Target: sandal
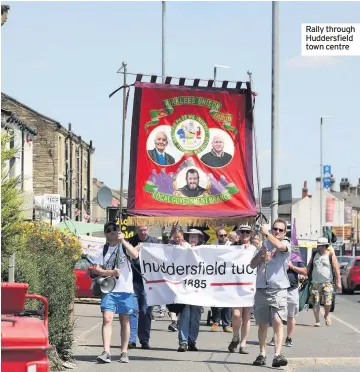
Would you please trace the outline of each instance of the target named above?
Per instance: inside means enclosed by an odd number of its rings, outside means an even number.
[[[327,326],[331,326],[332,323],[331,320],[330,316],[326,317],[323,318],[325,318],[325,322]]]
[[[316,322],[314,325],[314,327],[320,327],[321,326],[320,322]]]

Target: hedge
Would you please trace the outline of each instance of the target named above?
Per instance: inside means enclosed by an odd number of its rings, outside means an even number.
[[[29,293],[38,293],[47,298],[49,305],[49,342],[54,346],[59,357],[64,361],[72,360],[73,331],[74,325],[69,318],[69,308],[75,297],[75,278],[73,270],[74,264],[81,254],[81,248],[78,239],[44,223],[24,223],[17,238],[17,244],[13,250],[16,254],[15,265],[15,281],[29,283]],[[2,280],[6,282],[8,274],[8,254],[2,256],[2,268],[1,272]]]

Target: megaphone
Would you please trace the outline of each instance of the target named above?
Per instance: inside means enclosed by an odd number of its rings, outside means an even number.
[[[108,276],[110,277],[97,277],[94,281],[93,290],[93,294],[96,296],[101,296],[102,294],[106,294],[112,292],[114,289],[116,285],[116,280],[114,277]]]

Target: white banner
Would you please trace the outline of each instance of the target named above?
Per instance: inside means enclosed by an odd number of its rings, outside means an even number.
[[[52,224],[57,225],[60,221],[60,211],[61,207],[60,200],[60,194],[43,194],[45,195],[34,196],[35,207],[39,207],[42,209],[37,211],[42,217],[41,220],[49,223],[51,222],[51,218],[50,211],[52,214]],[[49,212],[46,212],[47,209]]]
[[[143,243],[140,250],[140,263],[143,276],[148,305],[153,305],[177,303],[210,307],[252,307],[254,303],[254,296],[256,288],[256,270],[250,269],[250,262],[254,254],[254,250],[241,248],[237,246],[217,246],[205,245],[192,248],[185,248],[169,245]]]
[[[80,235],[79,238],[83,252],[84,253],[89,255],[93,257],[96,257],[101,254],[103,245],[107,242],[106,241],[105,237],[97,237],[82,235]]]

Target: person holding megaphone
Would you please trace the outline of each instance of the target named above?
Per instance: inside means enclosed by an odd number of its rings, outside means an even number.
[[[136,259],[139,255],[138,250],[125,240],[124,235],[119,231],[119,227],[113,220],[104,224],[104,232],[106,239],[106,244],[102,247],[100,255],[96,258],[95,265],[89,269],[91,276],[96,276],[98,277],[94,280],[101,290],[101,309],[103,316],[102,334],[104,351],[96,360],[101,363],[111,363],[110,347],[112,328],[112,322],[114,314],[119,314],[119,319],[121,327],[121,351],[120,362],[125,363],[129,362],[127,351],[130,335],[130,327],[129,316],[133,314],[136,308],[136,302],[134,296],[133,281],[133,277],[130,259]],[[115,279],[115,283],[109,288],[113,279]]]

